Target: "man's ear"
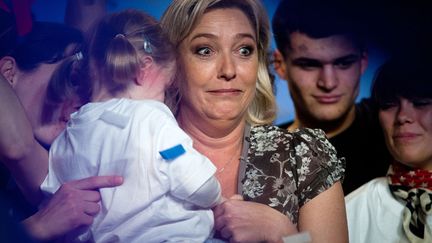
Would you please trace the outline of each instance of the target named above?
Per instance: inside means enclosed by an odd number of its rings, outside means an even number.
[[[151,56],[147,56],[147,55],[143,57],[142,57],[140,61],[141,61],[141,64],[138,76],[137,77],[136,81],[138,85],[142,85],[148,77],[151,72],[151,69],[153,65],[153,59]]]
[[[273,52],[273,65],[274,69],[280,78],[286,80],[287,75],[286,71],[286,67],[282,53],[277,49]]]
[[[361,58],[360,62],[361,66],[361,74],[364,74],[365,70],[366,71],[368,64],[368,53],[367,51],[363,51],[361,54]]]
[[[13,88],[15,86],[17,81],[16,82],[17,66],[14,58],[9,56],[6,56],[0,59],[0,74],[4,76],[8,81]]]

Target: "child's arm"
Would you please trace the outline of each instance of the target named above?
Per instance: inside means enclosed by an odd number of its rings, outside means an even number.
[[[9,169],[27,200],[35,204],[39,203],[42,197],[39,187],[47,173],[48,167],[48,153],[34,138],[31,125],[19,100],[9,83],[1,74],[0,76],[0,110],[3,115],[0,121],[0,158],[7,168]]]

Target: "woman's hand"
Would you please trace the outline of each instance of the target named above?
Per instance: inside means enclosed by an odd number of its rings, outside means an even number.
[[[43,241],[52,240],[62,236],[69,232],[91,225],[94,218],[100,210],[98,202],[101,198],[98,188],[113,187],[121,185],[123,181],[122,177],[116,176],[95,176],[79,180],[72,181],[62,185],[44,207],[40,209],[37,213],[26,219],[23,223],[28,231],[35,239]]]
[[[216,206],[214,210],[215,222],[215,228],[222,237],[232,242],[258,242],[262,241],[273,242],[282,242],[282,237],[293,234],[298,233],[296,226],[286,216],[266,205],[258,203],[243,201],[240,195],[236,195],[231,198]]]

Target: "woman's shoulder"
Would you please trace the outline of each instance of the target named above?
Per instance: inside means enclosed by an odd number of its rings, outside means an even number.
[[[379,198],[384,195],[390,195],[391,197],[391,193],[388,186],[388,181],[386,177],[380,177],[372,180],[364,184],[363,185],[347,195],[345,198],[345,201],[347,206],[356,204],[360,201],[364,201],[370,199],[374,197],[378,197]],[[382,199],[377,199],[380,200]]]
[[[250,136],[251,139],[255,139],[261,141],[272,141],[276,143],[283,141],[284,143],[289,142],[290,145],[301,145],[302,143],[314,147],[318,145],[327,147],[328,149],[335,150],[334,146],[330,143],[323,130],[319,129],[304,128],[298,129],[292,132],[273,125],[260,125],[251,127]]]
[[[402,230],[402,224],[401,215],[403,214],[404,204],[393,197],[389,189],[388,182],[386,177],[382,177],[371,180],[345,197],[345,204],[350,241],[353,242],[375,242],[379,239],[383,242],[407,242],[399,238],[403,235]],[[388,234],[391,230],[392,234]]]
[[[252,125],[251,127],[251,131],[265,133],[270,132],[268,133],[276,132],[286,134],[290,134],[293,136],[297,136],[303,134],[310,134],[316,136],[322,137],[326,137],[326,136],[323,130],[319,129],[305,128],[300,128],[293,131],[290,131],[286,129],[273,125]]]
[[[260,126],[252,126],[249,134],[246,138],[249,143],[248,155],[246,158],[246,174],[243,183],[243,193],[245,197],[257,202],[264,203],[290,216],[292,221],[297,223],[298,209],[314,197],[327,189],[342,178],[344,170],[341,162],[334,153],[334,148],[328,141],[325,135],[321,130],[311,129],[300,129],[292,132],[270,125],[264,125]]]

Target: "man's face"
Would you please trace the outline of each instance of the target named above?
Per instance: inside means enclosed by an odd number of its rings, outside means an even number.
[[[315,39],[311,38],[304,34],[297,32],[290,34],[291,46],[291,50],[286,50],[284,58],[278,51],[275,55],[276,61],[279,61],[276,70],[281,78],[287,80],[290,91],[296,110],[296,115],[299,120],[303,119],[314,122],[329,122],[340,119],[350,111],[353,106],[359,91],[359,85],[360,77],[365,70],[367,65],[367,54],[363,52],[348,38],[342,35],[336,35],[324,38]]]

